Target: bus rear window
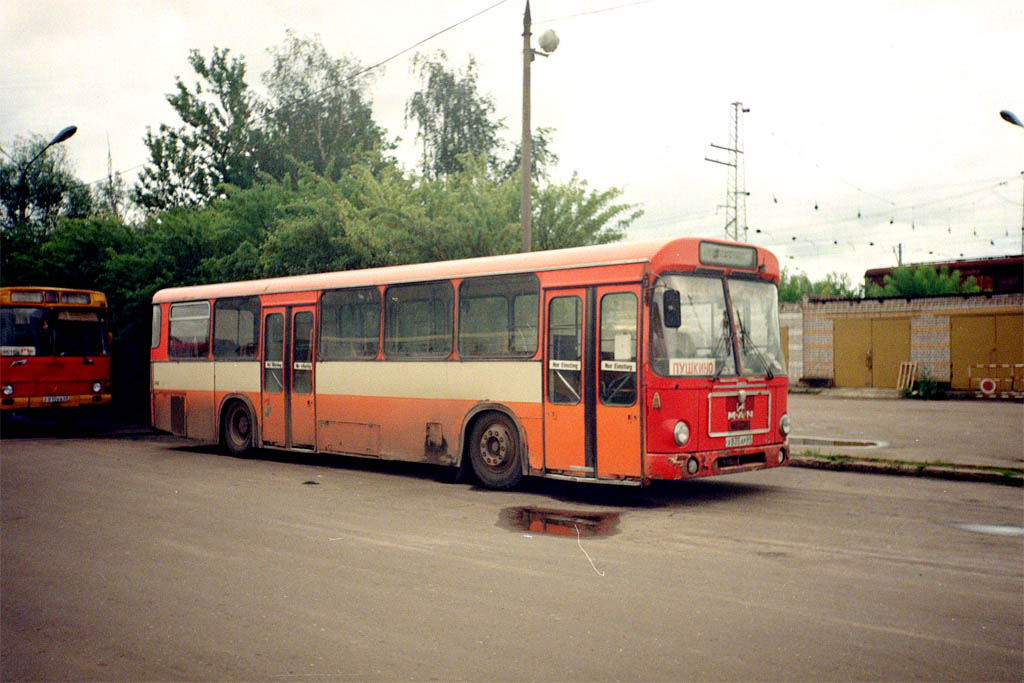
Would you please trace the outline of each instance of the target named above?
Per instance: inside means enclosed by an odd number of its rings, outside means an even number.
[[[210,306],[206,301],[171,305],[169,319],[169,356],[175,358],[206,358],[209,354],[209,328]]]

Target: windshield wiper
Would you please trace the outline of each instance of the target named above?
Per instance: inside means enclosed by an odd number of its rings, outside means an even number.
[[[762,365],[768,380],[774,379],[774,374],[766,358],[760,348],[754,341],[742,323],[742,319],[739,319],[737,325],[739,327],[741,343],[745,352],[748,347],[752,348],[758,360]]]

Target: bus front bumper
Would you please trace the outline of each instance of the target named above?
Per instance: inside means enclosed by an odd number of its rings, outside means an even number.
[[[9,411],[16,411],[57,408],[71,408],[106,404],[111,402],[113,394],[107,393],[88,394],[53,396],[15,397],[3,397],[0,401],[0,410]]]
[[[789,461],[790,451],[788,440],[783,443],[757,446],[741,449],[734,449],[672,454],[656,453],[646,453],[645,458],[645,467],[649,480],[671,480],[688,479],[758,470],[787,465]]]

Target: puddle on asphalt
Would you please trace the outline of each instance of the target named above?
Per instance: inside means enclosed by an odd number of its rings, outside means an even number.
[[[983,533],[993,535],[1016,537],[1020,536],[1024,536],[1024,527],[1008,525],[999,525],[968,523],[950,523],[949,526],[976,533]]]
[[[829,447],[877,448],[888,445],[886,442],[878,441],[843,438],[811,437],[807,436],[790,436],[790,444],[795,445]]]
[[[512,531],[578,537],[588,537],[607,536],[616,533],[620,512],[595,512],[566,510],[532,507],[512,507],[501,510],[498,525]]]

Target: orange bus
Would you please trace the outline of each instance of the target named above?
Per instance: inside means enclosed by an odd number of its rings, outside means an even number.
[[[164,289],[153,297],[151,372],[152,422],[156,428],[193,439],[218,443],[237,456],[262,447],[425,462],[470,468],[487,487],[510,488],[526,475],[594,482],[638,484],[776,467],[788,461],[787,387],[778,318],[778,260],[767,250],[739,243],[687,238],[649,243],[618,244],[331,273]]]
[[[66,409],[107,404],[111,402],[109,341],[107,300],[104,294],[96,291],[47,287],[0,287],[0,408],[5,416],[13,412],[41,409],[59,409],[59,417],[73,418],[75,413]]]

